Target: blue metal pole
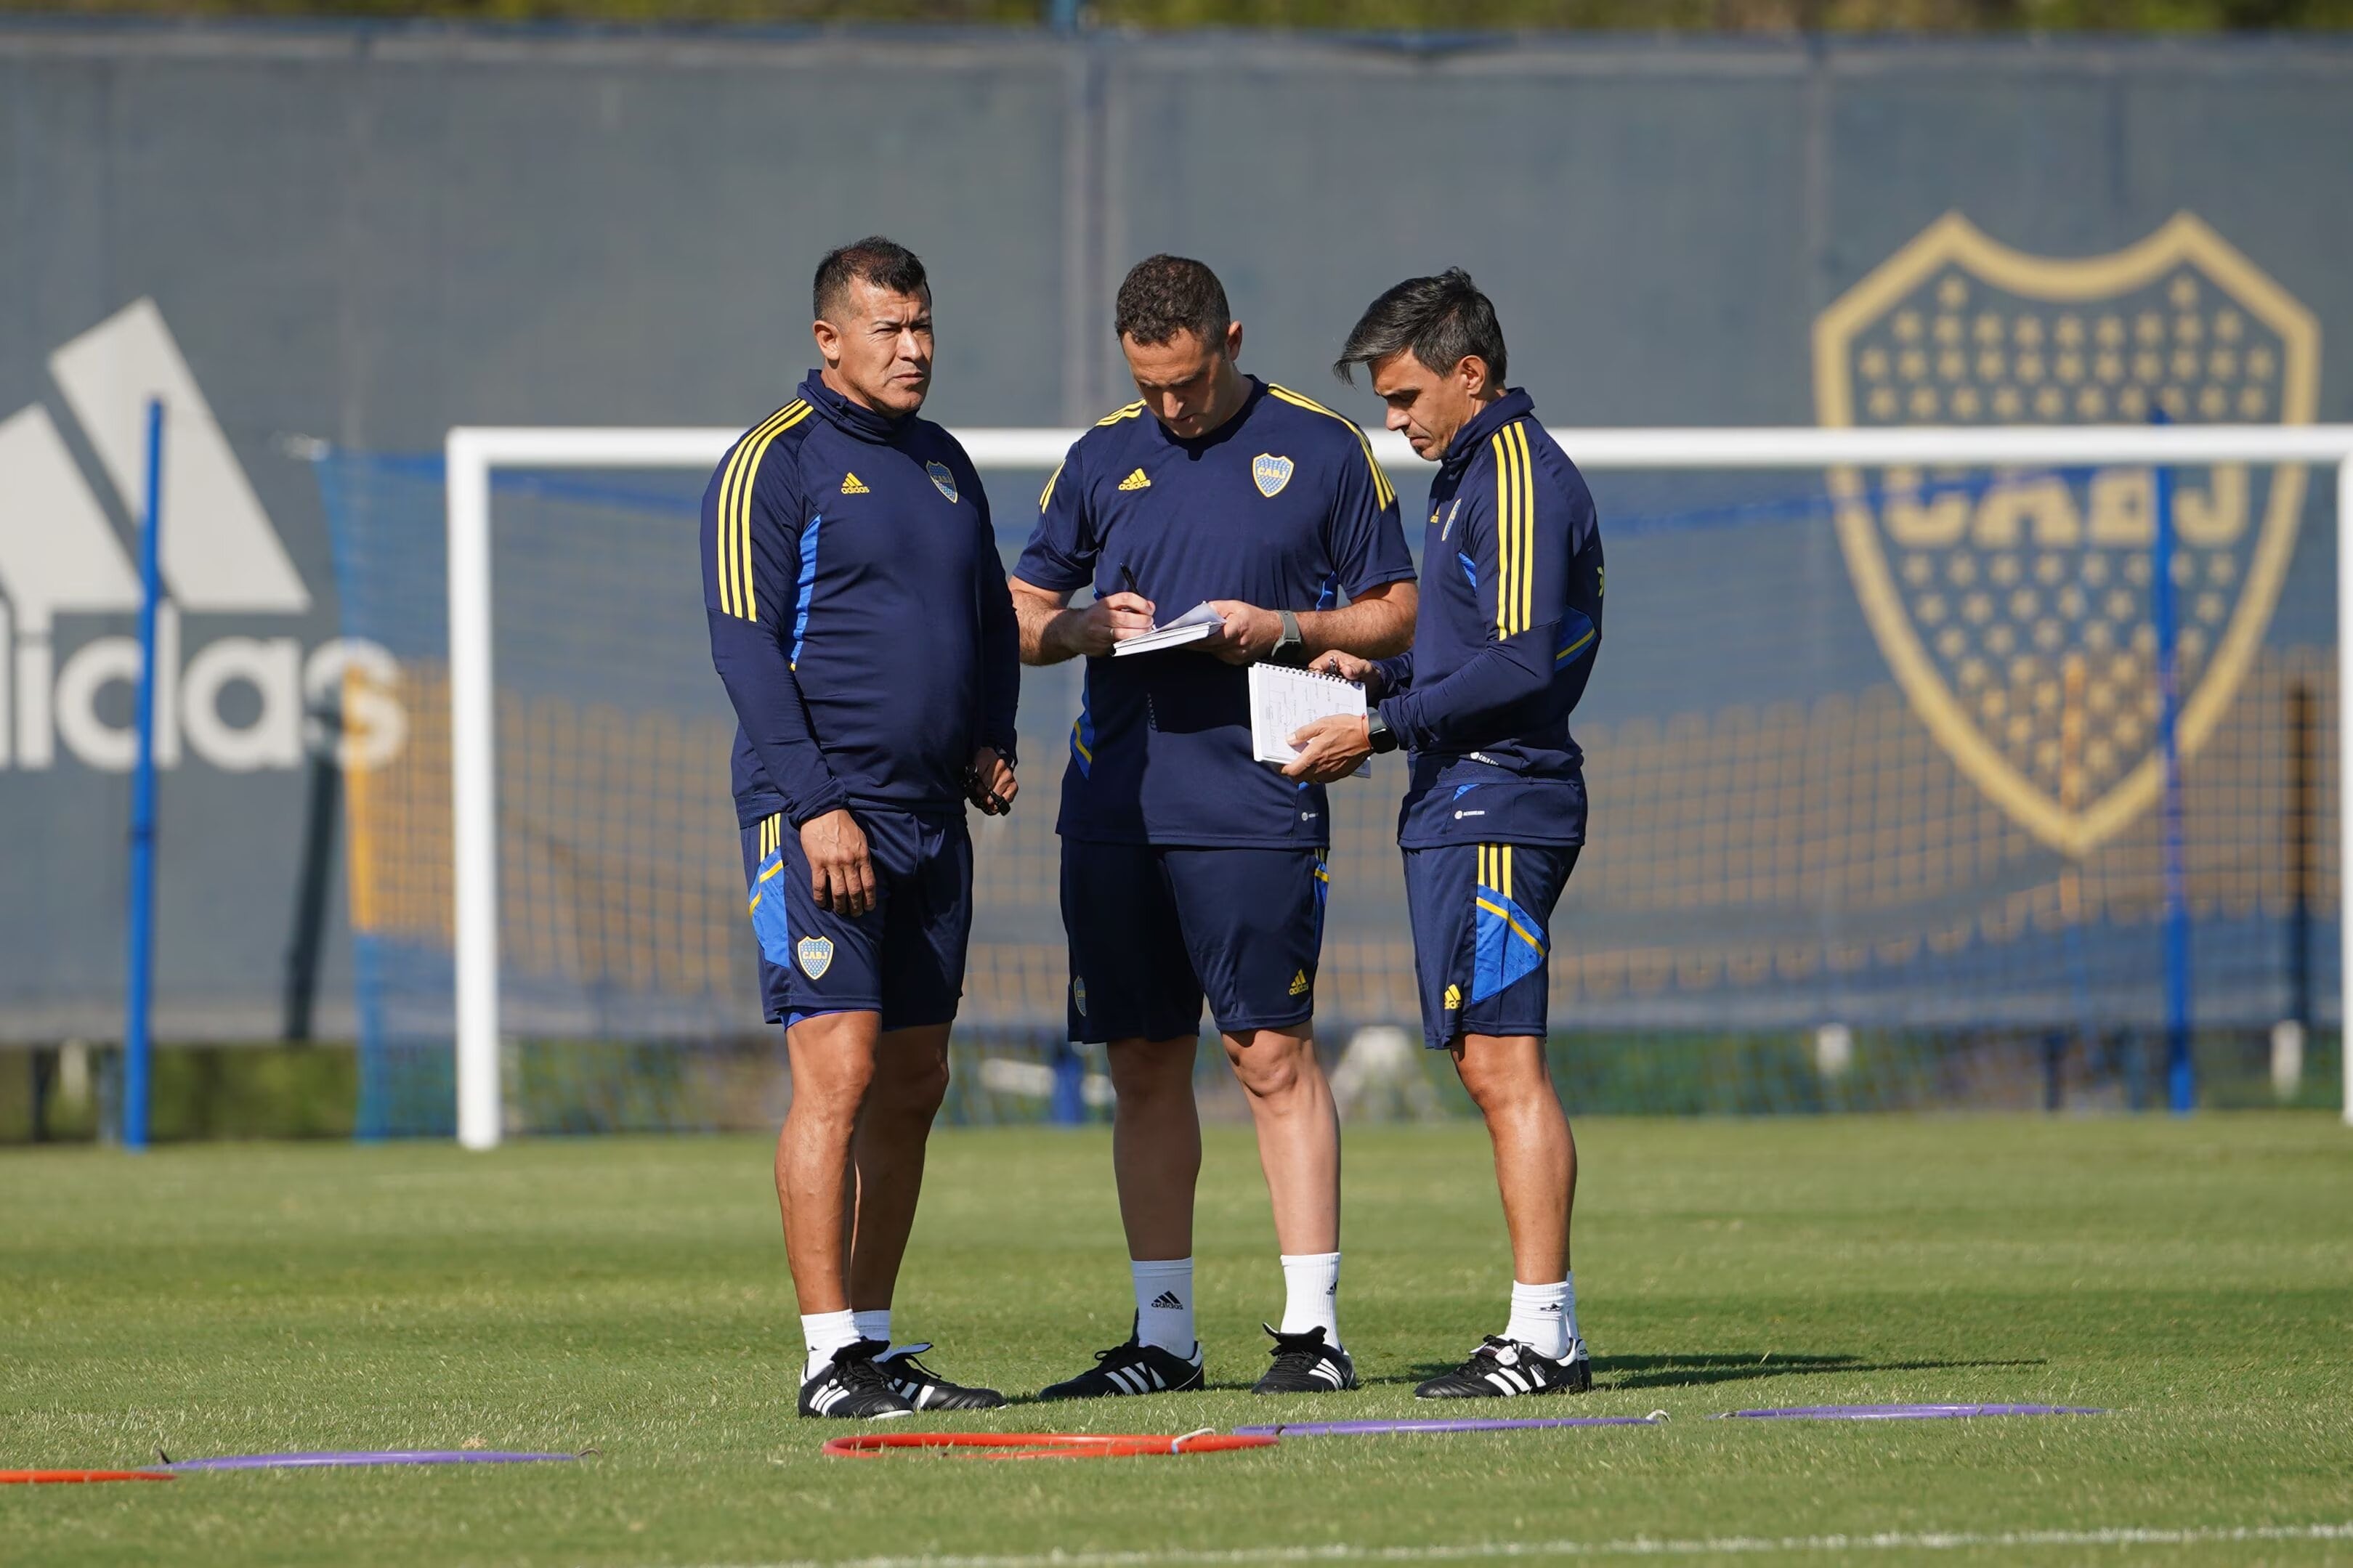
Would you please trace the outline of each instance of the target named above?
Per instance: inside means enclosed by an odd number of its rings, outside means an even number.
[[[132,787],[122,1124],[124,1148],[142,1151],[148,1142],[154,883],[155,796],[154,727],[157,684],[157,623],[160,596],[160,499],[164,413],[161,399],[150,399],[147,405],[146,459],[143,530],[141,543],[142,597],[139,616],[141,667],[136,711],[136,759]]]
[[[1051,1044],[1054,1078],[1050,1116],[1053,1124],[1060,1126],[1080,1126],[1087,1121],[1084,1096],[1085,1061],[1074,1044],[1057,1038]]]
[[[2190,1047],[2191,994],[2189,917],[2184,861],[2181,772],[2178,741],[2179,680],[2176,594],[2173,572],[2175,551],[2174,475],[2162,466],[2155,473],[2152,613],[2157,638],[2157,675],[2160,700],[2158,740],[2164,771],[2162,817],[2164,863],[2167,1076],[2168,1110],[2182,1115],[2194,1110],[2196,1089]]]

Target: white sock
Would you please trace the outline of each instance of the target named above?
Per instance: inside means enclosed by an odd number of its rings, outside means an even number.
[[[802,1315],[800,1320],[807,1352],[802,1380],[805,1384],[829,1364],[838,1351],[858,1342],[860,1337],[854,1321],[856,1315],[847,1309],[839,1311]]]
[[[1532,1285],[1514,1280],[1512,1288],[1510,1313],[1504,1337],[1528,1345],[1549,1359],[1558,1360],[1565,1356],[1574,1335],[1570,1284],[1567,1281],[1546,1285]]]
[[[1194,1314],[1193,1259],[1189,1257],[1180,1259],[1130,1262],[1137,1312],[1136,1336],[1141,1343],[1154,1345],[1189,1359],[1197,1347]]]
[[[852,1316],[858,1339],[878,1341],[889,1346],[892,1336],[892,1310],[887,1307],[880,1309],[853,1310]]]
[[[1302,1332],[1321,1326],[1327,1344],[1338,1349],[1340,1342],[1336,1322],[1336,1293],[1342,1254],[1335,1252],[1313,1255],[1282,1255],[1280,1259],[1286,1285],[1286,1302],[1280,1331],[1287,1334]]]

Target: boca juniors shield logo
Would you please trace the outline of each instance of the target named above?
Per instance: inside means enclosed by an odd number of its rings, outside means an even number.
[[[800,938],[797,945],[797,956],[799,965],[811,980],[820,979],[828,970],[834,955],[834,945],[830,939],[819,937]]]
[[[945,466],[936,461],[930,461],[925,464],[925,471],[940,493],[952,503],[958,500],[958,492],[954,476]]]
[[[1293,461],[1287,457],[1261,453],[1253,459],[1252,475],[1255,484],[1263,496],[1271,499],[1285,488],[1294,469]]]
[[[2090,473],[1832,473],[1841,551],[1874,636],[1914,709],[1976,785],[2047,845],[2080,857],[2151,805],[2162,789],[2152,595],[2156,475],[2142,468]],[[2137,245],[2107,256],[2058,260],[2010,250],[1954,214],[1940,219],[1822,313],[1813,332],[1817,414],[1824,426],[2143,423],[2158,411],[2176,422],[2310,422],[2317,402],[2318,331],[2312,314],[2200,220],[2184,213]],[[2216,727],[2259,647],[2292,553],[2306,477],[2301,468],[2222,466],[2173,469],[2180,752],[2191,756]]]

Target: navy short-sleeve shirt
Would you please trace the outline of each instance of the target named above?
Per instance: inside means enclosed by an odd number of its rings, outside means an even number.
[[[1353,422],[1288,389],[1253,379],[1242,410],[1203,438],[1178,438],[1137,403],[1113,412],[1075,443],[1041,496],[1039,520],[1014,575],[1050,592],[1120,592],[1129,575],[1165,622],[1207,600],[1237,599],[1263,608],[1315,611],[1414,575],[1393,489]],[[1313,846],[1329,843],[1324,788],[1298,784],[1251,757],[1246,671],[1191,647],[1088,661],[1081,710],[1072,727],[1058,829],[1066,838],[1195,846]]]

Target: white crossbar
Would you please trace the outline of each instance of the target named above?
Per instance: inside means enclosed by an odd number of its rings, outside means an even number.
[[[496,1147],[502,1131],[500,1048],[497,797],[492,637],[491,477],[497,468],[712,468],[741,432],[722,428],[455,427],[447,439],[454,870],[456,891],[456,1059],[459,1141],[470,1150]],[[1553,429],[1552,435],[1580,467],[1590,469],[1810,469],[1896,466],[2001,468],[2310,463],[2337,470],[2338,693],[2353,690],[2353,426],[2179,425],[1957,427],[1732,427]],[[979,469],[1044,471],[1055,467],[1082,429],[971,428],[955,432]],[[2353,868],[2353,723],[2339,720],[2340,868]],[[1420,460],[1398,434],[1373,432],[1374,455],[1389,469],[1407,473]],[[2343,1051],[2343,1119],[2353,1127],[2353,1051]],[[2343,974],[2353,978],[2353,918],[2339,919]],[[2339,880],[2353,894],[2353,875]]]

